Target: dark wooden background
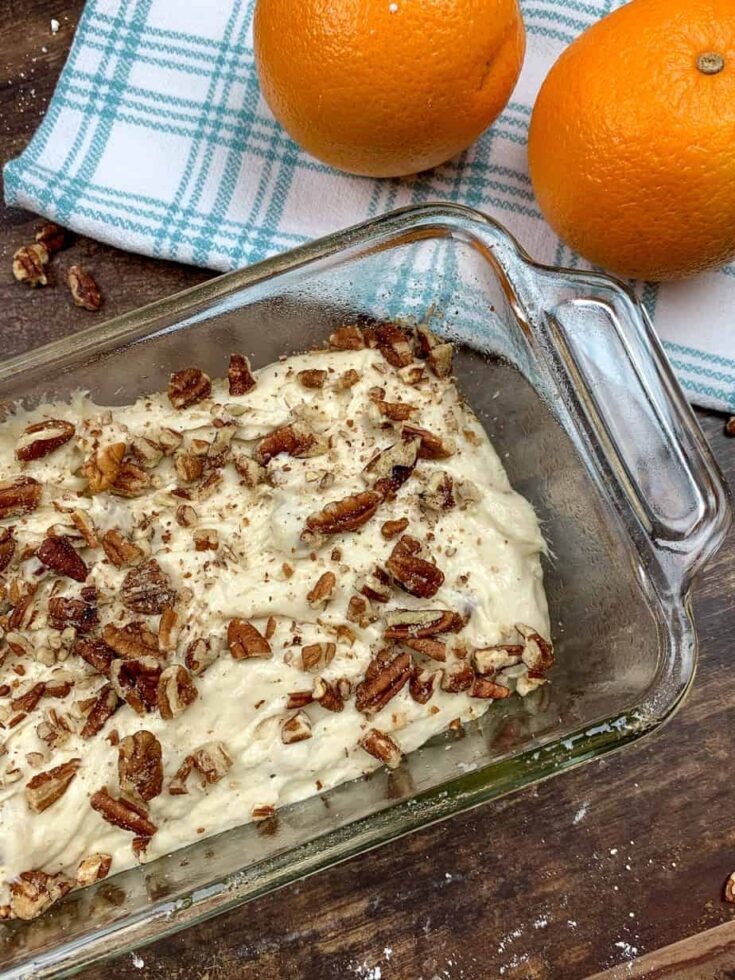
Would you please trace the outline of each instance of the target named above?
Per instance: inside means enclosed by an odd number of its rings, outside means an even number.
[[[735,866],[735,541],[732,537],[696,585],[695,608],[701,644],[701,663],[694,691],[673,722],[642,745],[444,823],[273,894],[184,933],[85,973],[88,980],[111,977],[142,980],[310,978],[361,978],[371,980],[579,979],[624,963],[615,976],[735,978],[735,908],[722,902],[723,882]],[[13,281],[10,269],[12,251],[31,240],[39,219],[20,210],[4,208],[0,211],[0,301],[3,354],[11,355],[206,279],[207,271],[139,258],[81,238],[57,259],[58,270],[79,261],[95,273],[105,297],[104,309],[96,315],[74,309],[63,285],[32,291]],[[45,110],[70,43],[83,0],[0,0],[0,157],[3,163],[23,149]],[[726,476],[735,479],[735,440],[724,437],[722,417],[698,413]],[[698,933],[702,936],[632,965],[629,961]],[[49,30],[52,16],[61,23],[56,36]]]

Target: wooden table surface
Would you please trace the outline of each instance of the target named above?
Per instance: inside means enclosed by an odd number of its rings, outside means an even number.
[[[723,883],[735,866],[735,775],[732,764],[735,729],[735,537],[731,534],[724,548],[696,583],[695,610],[701,648],[700,666],[693,693],[670,725],[638,746],[416,834],[282,890],[171,938],[87,972],[85,978],[268,980],[272,978],[363,978],[367,980],[480,980],[501,977],[511,980],[575,980],[603,972],[607,977],[735,978],[735,907],[722,902]],[[17,353],[208,278],[206,271],[144,259],[80,238],[56,260],[59,271],[78,261],[94,271],[105,297],[105,308],[96,315],[74,309],[63,285],[32,291],[13,281],[9,264],[15,248],[31,240],[39,219],[18,209],[0,210],[0,301],[3,355]],[[43,114],[64,61],[82,5],[81,0],[0,0],[0,156],[3,163],[23,149]],[[727,478],[735,480],[735,441],[724,436],[722,418],[702,412],[698,415]],[[61,23],[56,35],[49,29],[52,16]]]

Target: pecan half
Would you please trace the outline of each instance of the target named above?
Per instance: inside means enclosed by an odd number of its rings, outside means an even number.
[[[384,652],[373,658],[367,669],[365,678],[356,688],[355,708],[366,714],[374,714],[381,710],[402,688],[409,680],[413,670],[411,656],[408,652],[401,653],[391,659]]]
[[[297,458],[307,458],[321,454],[326,451],[326,442],[302,423],[294,422],[279,427],[260,440],[257,445],[254,453],[256,461],[264,465],[279,454],[284,454]]]
[[[397,368],[403,367],[411,363],[414,359],[412,350],[407,334],[393,323],[381,323],[375,329],[376,340],[378,349],[388,363]]]
[[[140,730],[122,739],[118,746],[118,778],[121,791],[127,796],[147,802],[159,795],[162,791],[163,775],[162,748],[159,741],[150,731]]]
[[[329,337],[329,345],[338,350],[359,350],[365,348],[365,340],[362,330],[356,325],[345,325],[336,329]]]
[[[384,633],[385,639],[403,640],[411,638],[415,639],[434,636],[450,632],[457,632],[463,628],[465,622],[459,614],[444,610],[417,610],[399,609],[388,612],[385,616],[386,628]]]
[[[114,660],[110,669],[110,679],[115,692],[137,713],[141,715],[153,710],[157,705],[158,682],[161,675],[161,665],[154,657],[143,657],[135,660]]]
[[[330,570],[321,575],[313,587],[307,595],[307,601],[312,608],[323,608],[332,597],[336,584],[336,576]]]
[[[85,461],[82,468],[87,479],[90,493],[95,494],[108,490],[116,480],[126,449],[126,443],[118,442],[96,448]]]
[[[301,654],[301,665],[303,670],[315,672],[324,668],[333,660],[336,653],[336,644],[322,642],[303,646]]]
[[[50,419],[27,426],[17,442],[15,453],[17,459],[24,462],[35,460],[45,457],[71,440],[75,433],[75,426],[66,420],[56,419]]]
[[[389,540],[403,533],[408,528],[409,522],[406,517],[399,519],[385,521],[381,526],[381,533],[384,538]]]
[[[75,306],[93,312],[97,311],[101,308],[103,300],[99,287],[93,276],[83,267],[79,265],[71,265],[67,272],[67,283]]]
[[[129,831],[140,837],[151,837],[156,833],[157,827],[149,818],[145,810],[129,800],[113,797],[105,787],[92,794],[90,804],[95,811],[99,812],[105,821],[121,829]]]
[[[63,796],[81,765],[81,759],[74,758],[58,766],[35,775],[26,785],[25,792],[27,802],[31,810],[37,813],[43,812]]]
[[[446,654],[447,648],[444,642],[427,637],[422,639],[407,639],[403,642],[412,650],[422,654],[434,660],[442,662],[446,661]]]
[[[219,652],[215,645],[208,639],[199,637],[193,640],[189,645],[186,651],[185,658],[185,666],[195,675],[200,675],[219,657]]]
[[[229,394],[232,396],[238,396],[243,395],[250,391],[256,384],[256,380],[253,375],[250,362],[248,358],[241,354],[231,354],[228,371]]]
[[[199,747],[186,757],[169,785],[168,793],[172,795],[183,795],[188,793],[187,782],[189,776],[193,770],[197,771],[201,778],[201,785],[203,789],[220,781],[232,767],[233,762],[227,751],[226,746],[220,741],[211,741]]]
[[[88,855],[80,862],[75,876],[77,884],[81,887],[86,887],[107,877],[111,868],[112,862],[112,855],[100,852]]]
[[[394,740],[388,734],[372,727],[359,741],[359,745],[372,756],[382,762],[390,769],[395,769],[400,765],[402,758],[402,752]]]
[[[88,574],[87,565],[74,548],[70,538],[64,535],[55,537],[47,537],[36,551],[36,556],[42,563],[56,572],[80,582],[84,582]]]
[[[103,629],[102,634],[105,644],[120,657],[127,659],[131,659],[148,656],[157,657],[159,650],[157,635],[142,622],[133,622],[119,628],[113,624],[107,624]]]
[[[409,692],[414,701],[420,704],[425,704],[430,700],[433,695],[437,678],[440,672],[424,670],[416,667],[413,671],[409,680]]]
[[[128,565],[134,565],[140,562],[144,556],[144,552],[118,529],[110,529],[101,537],[101,544],[106,556],[110,562],[118,568]]]
[[[403,425],[403,435],[412,438],[417,438],[421,441],[418,453],[419,458],[433,460],[446,459],[453,455],[456,449],[451,440],[445,440],[428,430],[410,425]]]
[[[61,631],[68,627],[72,627],[79,632],[86,633],[98,625],[98,610],[96,601],[87,601],[82,598],[76,598],[55,596],[48,599],[48,622],[51,627]]]
[[[64,228],[53,222],[47,222],[37,230],[34,237],[36,242],[42,244],[46,249],[49,255],[62,249],[66,242],[66,233]]]
[[[363,470],[363,478],[370,484],[374,485],[376,491],[389,498],[394,497],[398,490],[410,477],[415,467],[419,452],[420,442],[416,437],[412,439],[404,439],[382,451],[372,458]]]
[[[318,389],[322,388],[327,377],[327,371],[320,369],[308,369],[298,372],[297,377],[298,381],[304,388],[311,389]]]
[[[494,682],[486,677],[476,677],[473,682],[470,692],[471,697],[482,699],[503,699],[509,697],[512,693],[510,689]]]
[[[162,671],[158,684],[157,698],[159,710],[162,718],[169,721],[178,716],[197,699],[198,695],[197,689],[188,670],[180,664],[173,664]]]
[[[327,536],[356,530],[373,517],[383,499],[380,493],[368,490],[329,503],[320,511],[309,515],[306,520],[307,531],[314,535],[321,536]]]
[[[72,651],[83,659],[96,670],[105,675],[109,674],[110,668],[115,656],[113,652],[104,641],[98,639],[94,640],[82,638],[76,640]]]
[[[145,470],[131,461],[123,460],[112,485],[109,490],[116,495],[128,498],[140,497],[151,484],[151,478]]]
[[[403,536],[396,544],[390,556],[386,562],[386,568],[396,583],[406,592],[420,598],[430,598],[435,595],[444,582],[444,575],[436,565],[419,557],[418,553],[421,549],[421,543],[409,536]]]
[[[471,665],[465,661],[461,661],[453,664],[443,671],[441,682],[441,687],[445,692],[452,693],[458,693],[469,689],[473,686],[475,679],[475,675]]]
[[[550,642],[545,639],[534,629],[522,624],[516,624],[515,628],[525,640],[522,659],[530,670],[537,673],[544,672],[552,667],[554,663],[553,647]]]
[[[268,641],[250,622],[236,617],[228,623],[227,638],[227,643],[233,658],[237,660],[256,658],[272,658],[272,651]]]
[[[417,335],[421,356],[426,359],[430,368],[437,377],[445,378],[451,375],[453,355],[453,345],[447,342],[441,342],[425,325],[420,325],[417,329]]]
[[[99,733],[109,719],[113,715],[120,705],[120,699],[111,684],[105,684],[99,691],[94,704],[87,717],[80,736],[85,739],[90,738]]]
[[[209,397],[211,393],[211,378],[200,369],[191,367],[171,374],[168,386],[168,396],[175,409],[184,409]]]
[[[176,593],[171,587],[169,580],[155,560],[150,560],[132,569],[126,575],[121,587],[120,596],[123,603],[127,608],[137,613],[145,615],[153,615],[160,614],[166,605],[175,605]]]
[[[0,481],[0,519],[22,516],[35,510],[40,502],[42,491],[41,483],[30,477],[16,477],[16,478]]]
[[[49,254],[46,247],[42,242],[20,247],[14,254],[12,261],[12,271],[16,281],[25,282],[33,288],[47,285],[48,280],[44,268],[49,260]]]
[[[13,917],[23,920],[29,920],[34,919],[71,890],[74,884],[62,875],[51,875],[39,870],[32,870],[19,873],[17,880],[10,882],[10,906]]]
[[[312,738],[312,728],[310,719],[303,711],[299,711],[281,723],[281,739],[284,744],[291,744]]]

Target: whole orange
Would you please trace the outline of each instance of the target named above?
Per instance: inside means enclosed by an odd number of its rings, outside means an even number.
[[[379,177],[401,176],[426,170],[450,159],[476,139],[498,115],[509,98],[521,68],[526,40],[517,0],[257,0],[254,24],[255,56],[262,92],[275,116],[295,140],[313,156],[344,171]]]
[[[594,25],[563,52],[543,84],[533,112],[529,138],[530,171],[535,193],[546,219],[565,242],[589,260],[619,275],[655,280],[675,279],[718,266],[735,257],[735,0],[634,0]]]

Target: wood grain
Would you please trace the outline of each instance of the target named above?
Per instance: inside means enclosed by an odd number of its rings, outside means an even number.
[[[189,978],[268,980],[272,978],[370,978],[374,980],[478,980],[501,977],[511,980],[578,980],[733,920],[733,908],[722,901],[722,883],[735,866],[735,795],[732,772],[733,733],[735,729],[735,541],[733,537],[696,584],[695,610],[701,644],[701,663],[694,692],[673,721],[644,744],[414,835],[273,894],[170,939],[87,972],[86,980]],[[14,208],[0,212],[0,308],[3,312],[3,353],[15,353],[205,279],[209,273],[169,263],[153,262],[81,238],[57,260],[59,273],[74,260],[89,266],[101,285],[107,304],[99,315],[74,310],[62,285],[32,292],[11,280],[10,255],[31,238],[38,219]],[[4,0],[0,14],[0,151],[5,162],[28,142],[50,96],[82,5],[81,0]],[[735,946],[727,929],[713,946],[705,938],[693,972],[651,974],[664,977],[733,977]],[[721,417],[698,413],[728,479],[735,479],[735,441],[724,438]],[[50,17],[61,20],[60,33],[51,36]]]

